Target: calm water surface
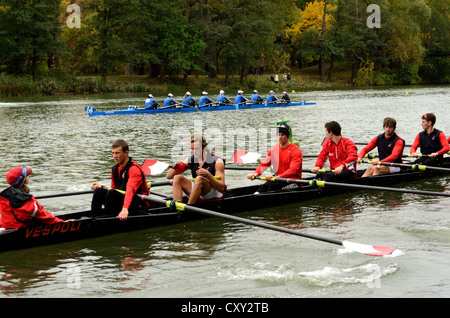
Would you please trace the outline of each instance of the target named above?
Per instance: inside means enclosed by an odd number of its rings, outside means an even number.
[[[183,297],[272,297],[276,298],[313,297],[450,297],[450,198],[364,191],[337,197],[245,213],[239,216],[300,230],[325,237],[374,245],[397,246],[402,252],[396,257],[373,257],[346,252],[334,245],[213,218],[174,226],[167,226],[129,233],[0,254],[0,297]],[[365,143],[382,131],[382,121],[387,115],[397,119],[397,133],[410,145],[420,129],[421,114],[433,111],[437,116],[436,128],[450,133],[449,87],[432,87],[310,92],[290,95],[292,99],[314,101],[318,105],[279,109],[178,114],[89,117],[84,111],[85,105],[96,106],[98,110],[123,108],[126,104],[142,105],[146,94],[7,99],[0,101],[0,150],[3,162],[0,172],[0,188],[6,188],[5,173],[16,165],[33,166],[31,189],[35,195],[86,190],[92,182],[98,181],[108,185],[111,165],[110,146],[115,139],[122,138],[129,142],[133,159],[139,162],[151,158],[172,163],[187,154],[186,138],[193,132],[201,130],[207,137],[213,150],[226,158],[236,148],[265,152],[271,144],[276,120],[288,119],[293,127],[294,139],[299,140],[304,154],[318,154],[323,136],[323,124],[332,119],[341,123],[343,136]],[[90,205],[90,196],[40,200],[49,211],[58,214],[88,209]],[[433,191],[450,191],[450,177],[440,177],[400,186]],[[251,184],[240,171],[227,171],[227,184],[231,187]],[[312,167],[315,159],[305,159],[304,168]],[[159,193],[170,193],[171,188],[158,188]]]

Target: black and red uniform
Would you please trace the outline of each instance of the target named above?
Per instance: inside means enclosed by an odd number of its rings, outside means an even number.
[[[134,195],[139,194],[148,195],[149,191],[145,175],[140,165],[139,165],[130,158],[128,162],[123,168],[116,164],[112,167],[111,176],[111,189],[99,188],[95,190],[92,202],[91,210],[93,216],[108,215],[118,215],[123,208],[128,208],[130,215],[138,211],[148,207],[148,202],[142,200]],[[104,205],[105,209],[102,209],[102,205]],[[123,193],[125,190],[125,196]]]

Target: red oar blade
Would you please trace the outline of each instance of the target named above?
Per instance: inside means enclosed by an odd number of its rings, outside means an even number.
[[[342,241],[342,246],[348,250],[372,256],[387,256],[392,254],[396,249],[396,247],[375,246],[357,243],[346,241]]]
[[[146,159],[142,165],[143,170],[146,175],[157,175],[163,173],[169,166],[169,164],[162,162],[150,159]]]
[[[240,150],[236,150],[231,158],[233,162],[238,164],[255,163],[261,156],[262,155],[255,152],[251,152]]]

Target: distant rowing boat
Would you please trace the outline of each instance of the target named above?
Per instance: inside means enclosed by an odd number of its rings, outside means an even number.
[[[309,105],[315,105],[315,102],[306,102],[304,99],[299,102],[283,103],[272,103],[250,104],[236,104],[212,106],[198,106],[194,107],[188,106],[181,106],[153,109],[149,109],[139,108],[131,105],[127,106],[127,109],[120,110],[102,111],[97,111],[96,107],[90,106],[85,106],[85,111],[91,116],[117,115],[138,114],[152,114],[167,113],[190,112],[220,111],[223,110],[237,110],[254,109],[263,108],[286,107]]]

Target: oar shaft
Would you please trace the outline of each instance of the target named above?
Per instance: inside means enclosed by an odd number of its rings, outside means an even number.
[[[175,202],[175,206],[176,210],[192,212],[208,216],[217,217],[229,220],[246,224],[263,228],[276,231],[308,238],[321,241],[330,243],[340,245],[342,246],[342,242],[337,240],[321,237],[285,228],[272,225],[243,218],[227,214],[217,212],[189,205],[179,202]],[[170,207],[171,201],[155,198],[148,196],[143,195],[139,195],[142,199],[148,201],[166,205],[166,206]]]
[[[34,198],[39,199],[52,198],[57,197],[70,196],[77,195],[88,194],[93,193],[94,190],[87,190],[85,191],[73,192],[54,194],[37,196]]]
[[[287,178],[271,178],[270,182],[271,181],[279,181],[289,183],[299,183],[313,185],[320,187],[324,187],[328,186],[333,187],[339,187],[356,189],[385,191],[394,192],[408,193],[417,194],[439,196],[443,196],[450,197],[450,193],[444,193],[428,191],[416,190],[407,189],[403,188],[395,188],[375,186],[344,183],[331,182],[327,181],[315,180],[286,179]],[[265,178],[258,178],[261,180],[265,180]]]
[[[379,162],[375,162],[379,165],[389,166],[398,167],[405,167],[413,169],[416,169],[424,171],[427,170],[431,170],[442,171],[450,173],[450,169],[446,168],[432,166],[428,166],[419,164],[411,164],[413,165],[398,163],[387,162],[383,162],[377,161]],[[367,161],[367,163],[371,164],[374,162],[370,161]]]

